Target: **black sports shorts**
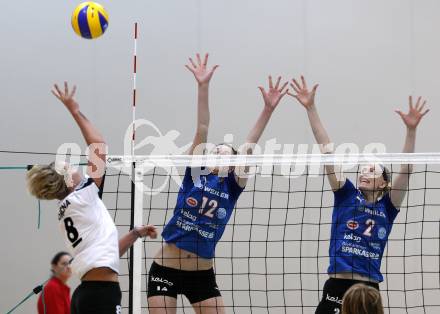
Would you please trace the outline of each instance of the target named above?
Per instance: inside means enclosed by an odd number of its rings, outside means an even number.
[[[149,272],[147,292],[147,297],[158,296],[167,296],[177,298],[177,295],[182,294],[186,296],[191,304],[203,301],[212,298],[222,296],[217,285],[213,269],[196,271],[185,271],[162,266],[154,262],[153,262]]]
[[[329,278],[324,285],[322,298],[314,314],[336,314],[341,313],[342,299],[346,291],[352,286],[358,283],[362,283],[373,287],[379,290],[379,285],[376,283],[356,280],[346,279]]]
[[[121,300],[122,296],[119,283],[106,281],[83,281],[74,291],[71,302],[71,314],[121,314]]]

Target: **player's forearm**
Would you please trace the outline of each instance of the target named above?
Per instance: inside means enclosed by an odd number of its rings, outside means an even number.
[[[249,144],[257,144],[262,135],[270,119],[273,112],[273,110],[271,110],[265,107],[259,116],[256,122],[246,138],[246,143]],[[248,145],[246,154],[251,154],[252,152],[252,147]]]
[[[405,141],[402,153],[414,153],[415,149],[416,135],[416,131],[415,127],[414,129],[407,128]],[[408,173],[412,172],[412,165],[406,164],[402,164],[401,167],[401,172],[404,173]]]
[[[121,238],[119,240],[119,254],[121,258],[136,241],[139,237],[139,233],[137,232],[133,229]]]
[[[105,141],[103,137],[100,133],[94,126],[85,116],[81,111],[77,110],[77,111],[71,113],[74,119],[79,127],[84,138],[87,144],[88,145],[105,143]]]
[[[196,131],[191,148],[189,149],[188,154],[192,155],[193,153],[202,154],[204,149],[205,148],[198,146],[205,143],[206,143],[208,134],[210,116],[209,111],[209,103],[208,105],[209,97],[209,84],[208,83],[204,84],[198,84],[198,93],[197,116],[197,126]]]
[[[209,126],[210,119],[209,104],[209,84],[203,84],[198,86],[198,94],[197,117],[197,130],[200,131],[207,132],[207,130]]]
[[[325,145],[330,143],[330,139],[327,132],[324,127],[321,121],[317,110],[315,106],[314,105],[306,111],[309,119],[310,125],[312,129],[316,142],[319,144]]]
[[[406,134],[406,136],[403,151],[401,152],[406,153],[413,153],[415,150],[416,133],[416,129],[409,129],[408,127]]]
[[[331,143],[328,135],[321,121],[316,107],[313,104],[307,111],[308,116],[309,120],[316,142],[321,145],[326,145]],[[328,177],[330,185],[333,191],[340,189],[345,182],[345,177],[340,167],[341,166],[327,165],[325,167]],[[328,153],[331,152],[326,149],[322,152]]]

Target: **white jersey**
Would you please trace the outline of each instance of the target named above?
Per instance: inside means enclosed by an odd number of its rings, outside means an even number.
[[[81,278],[89,271],[94,268],[101,267],[107,267],[119,273],[119,254],[118,233],[115,225],[106,207],[99,196],[99,189],[91,178],[85,177],[75,190],[59,203],[59,209],[58,218],[60,222],[60,227],[65,239],[66,244],[73,256],[72,267],[73,272]]]

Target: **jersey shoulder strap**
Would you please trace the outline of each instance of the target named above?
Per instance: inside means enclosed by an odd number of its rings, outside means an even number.
[[[98,190],[98,195],[101,200],[102,198],[103,193],[105,178],[105,172],[102,178],[101,186],[99,187],[98,187],[93,179],[88,176],[85,176],[78,186],[75,189],[75,191],[79,191],[89,186],[94,184],[97,188]]]

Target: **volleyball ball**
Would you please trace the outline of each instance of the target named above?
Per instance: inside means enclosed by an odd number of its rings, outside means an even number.
[[[99,37],[104,34],[108,26],[108,14],[103,7],[103,6],[97,3],[88,1],[90,2],[85,2],[76,7],[72,15],[71,22],[75,33],[84,38],[89,39],[93,39]]]

